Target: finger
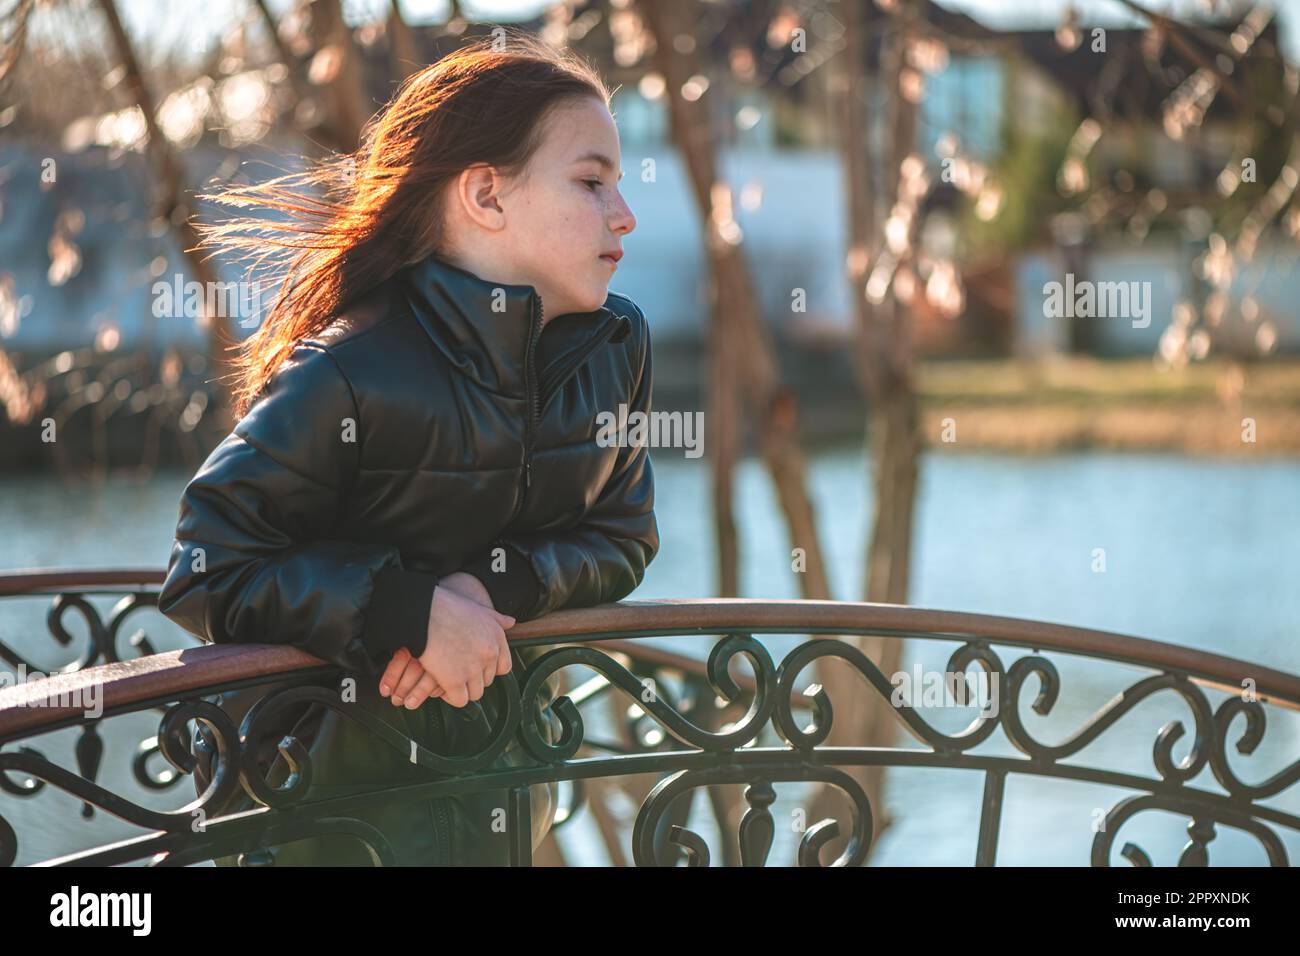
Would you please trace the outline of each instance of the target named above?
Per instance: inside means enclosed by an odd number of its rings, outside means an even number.
[[[407,709],[415,709],[422,705],[428,698],[429,692],[436,683],[435,679],[426,671],[419,679],[415,685],[403,698],[403,706]]]
[[[508,629],[516,624],[516,618],[493,611],[504,629]]]
[[[386,697],[391,695],[411,655],[409,649],[405,647],[401,647],[396,651],[381,677],[380,684],[380,695]]]
[[[491,685],[496,676],[496,661],[493,661],[483,669],[483,684],[485,688]]]
[[[429,697],[432,690],[438,685],[433,675],[426,671],[421,677],[414,687],[404,698],[404,706],[409,709],[415,709],[424,703]]]
[[[500,643],[499,651],[496,664],[496,675],[502,675],[509,673],[512,668],[512,658],[508,642],[503,639]]]
[[[418,659],[411,658],[396,685],[394,692],[394,703],[400,706],[406,696],[424,675],[425,671]]]
[[[457,708],[463,708],[469,703],[469,694],[466,685],[461,684],[451,688],[447,688],[443,696],[444,701],[451,706]]]
[[[470,700],[478,701],[482,698],[484,691],[484,686],[482,682],[482,677],[479,673],[471,676],[467,686],[468,688],[468,695]]]

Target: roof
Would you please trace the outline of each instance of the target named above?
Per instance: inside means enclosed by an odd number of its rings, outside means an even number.
[[[1236,64],[1210,39],[1216,34],[1225,39],[1243,24],[1244,17],[1190,25],[1181,34],[1196,58],[1148,28],[1105,28],[1105,54],[1092,51],[1092,26],[1078,25],[1080,41],[1073,49],[1063,49],[1054,30],[1009,31],[1003,35],[1022,55],[1042,70],[1075,104],[1082,114],[1132,121],[1160,122],[1170,94],[1206,63],[1215,63],[1240,90],[1248,88],[1247,79],[1261,72],[1277,74],[1281,65],[1275,54],[1279,37],[1275,19],[1263,21],[1256,38]],[[1220,90],[1210,103],[1205,119],[1228,119],[1242,111],[1232,95]]]

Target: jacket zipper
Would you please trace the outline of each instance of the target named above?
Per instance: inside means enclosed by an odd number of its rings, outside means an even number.
[[[544,307],[540,295],[536,295],[536,306],[526,347],[525,362],[525,388],[528,405],[528,417],[525,424],[524,461],[524,486],[510,519],[507,523],[507,528],[522,511],[531,483],[532,448],[539,415],[538,385],[534,368],[536,345],[544,314]]]
[[[523,510],[528,492],[531,486],[531,468],[535,435],[540,426],[540,411],[562,384],[570,378],[596,350],[607,342],[619,328],[621,316],[610,322],[607,329],[588,346],[569,367],[550,386],[543,401],[535,367],[537,342],[540,336],[544,315],[544,305],[540,295],[536,295],[536,306],[525,353],[525,388],[529,411],[525,426],[524,461],[524,486],[511,516],[506,526],[509,527]]]

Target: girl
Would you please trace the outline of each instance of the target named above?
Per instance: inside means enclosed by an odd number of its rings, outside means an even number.
[[[432,778],[429,772],[346,716],[347,707],[362,707],[426,747],[444,753],[473,753],[499,715],[489,685],[513,668],[506,630],[555,609],[616,601],[634,590],[659,547],[648,448],[597,442],[599,413],[651,409],[652,372],[649,333],[640,308],[608,287],[635,219],[619,192],[620,148],[607,90],[595,71],[574,55],[513,33],[505,50],[483,40],[464,47],[411,77],[368,126],[359,151],[303,174],[230,190],[215,199],[277,211],[280,219],[240,219],[207,229],[209,243],[258,256],[289,250],[275,304],[239,354],[235,426],[186,487],[159,607],[165,614],[208,642],[288,642],[355,676],[356,701],[313,705],[282,716],[282,727],[310,750],[310,801]],[[507,798],[501,792],[366,806],[330,831],[273,847],[242,846],[217,864],[354,864],[374,861],[371,825],[403,864],[505,863],[512,837],[492,825]],[[532,846],[540,844],[554,812],[554,785],[533,787]],[[213,742],[202,727],[193,742],[199,792],[211,782]],[[263,685],[218,699],[236,722],[269,689]],[[265,760],[272,785],[288,774],[273,750],[241,758]],[[516,738],[498,765],[530,762]]]

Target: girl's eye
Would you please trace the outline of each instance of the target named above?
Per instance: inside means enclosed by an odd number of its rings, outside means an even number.
[[[594,180],[584,180],[584,183],[590,187],[601,186],[601,182],[598,178]]]

